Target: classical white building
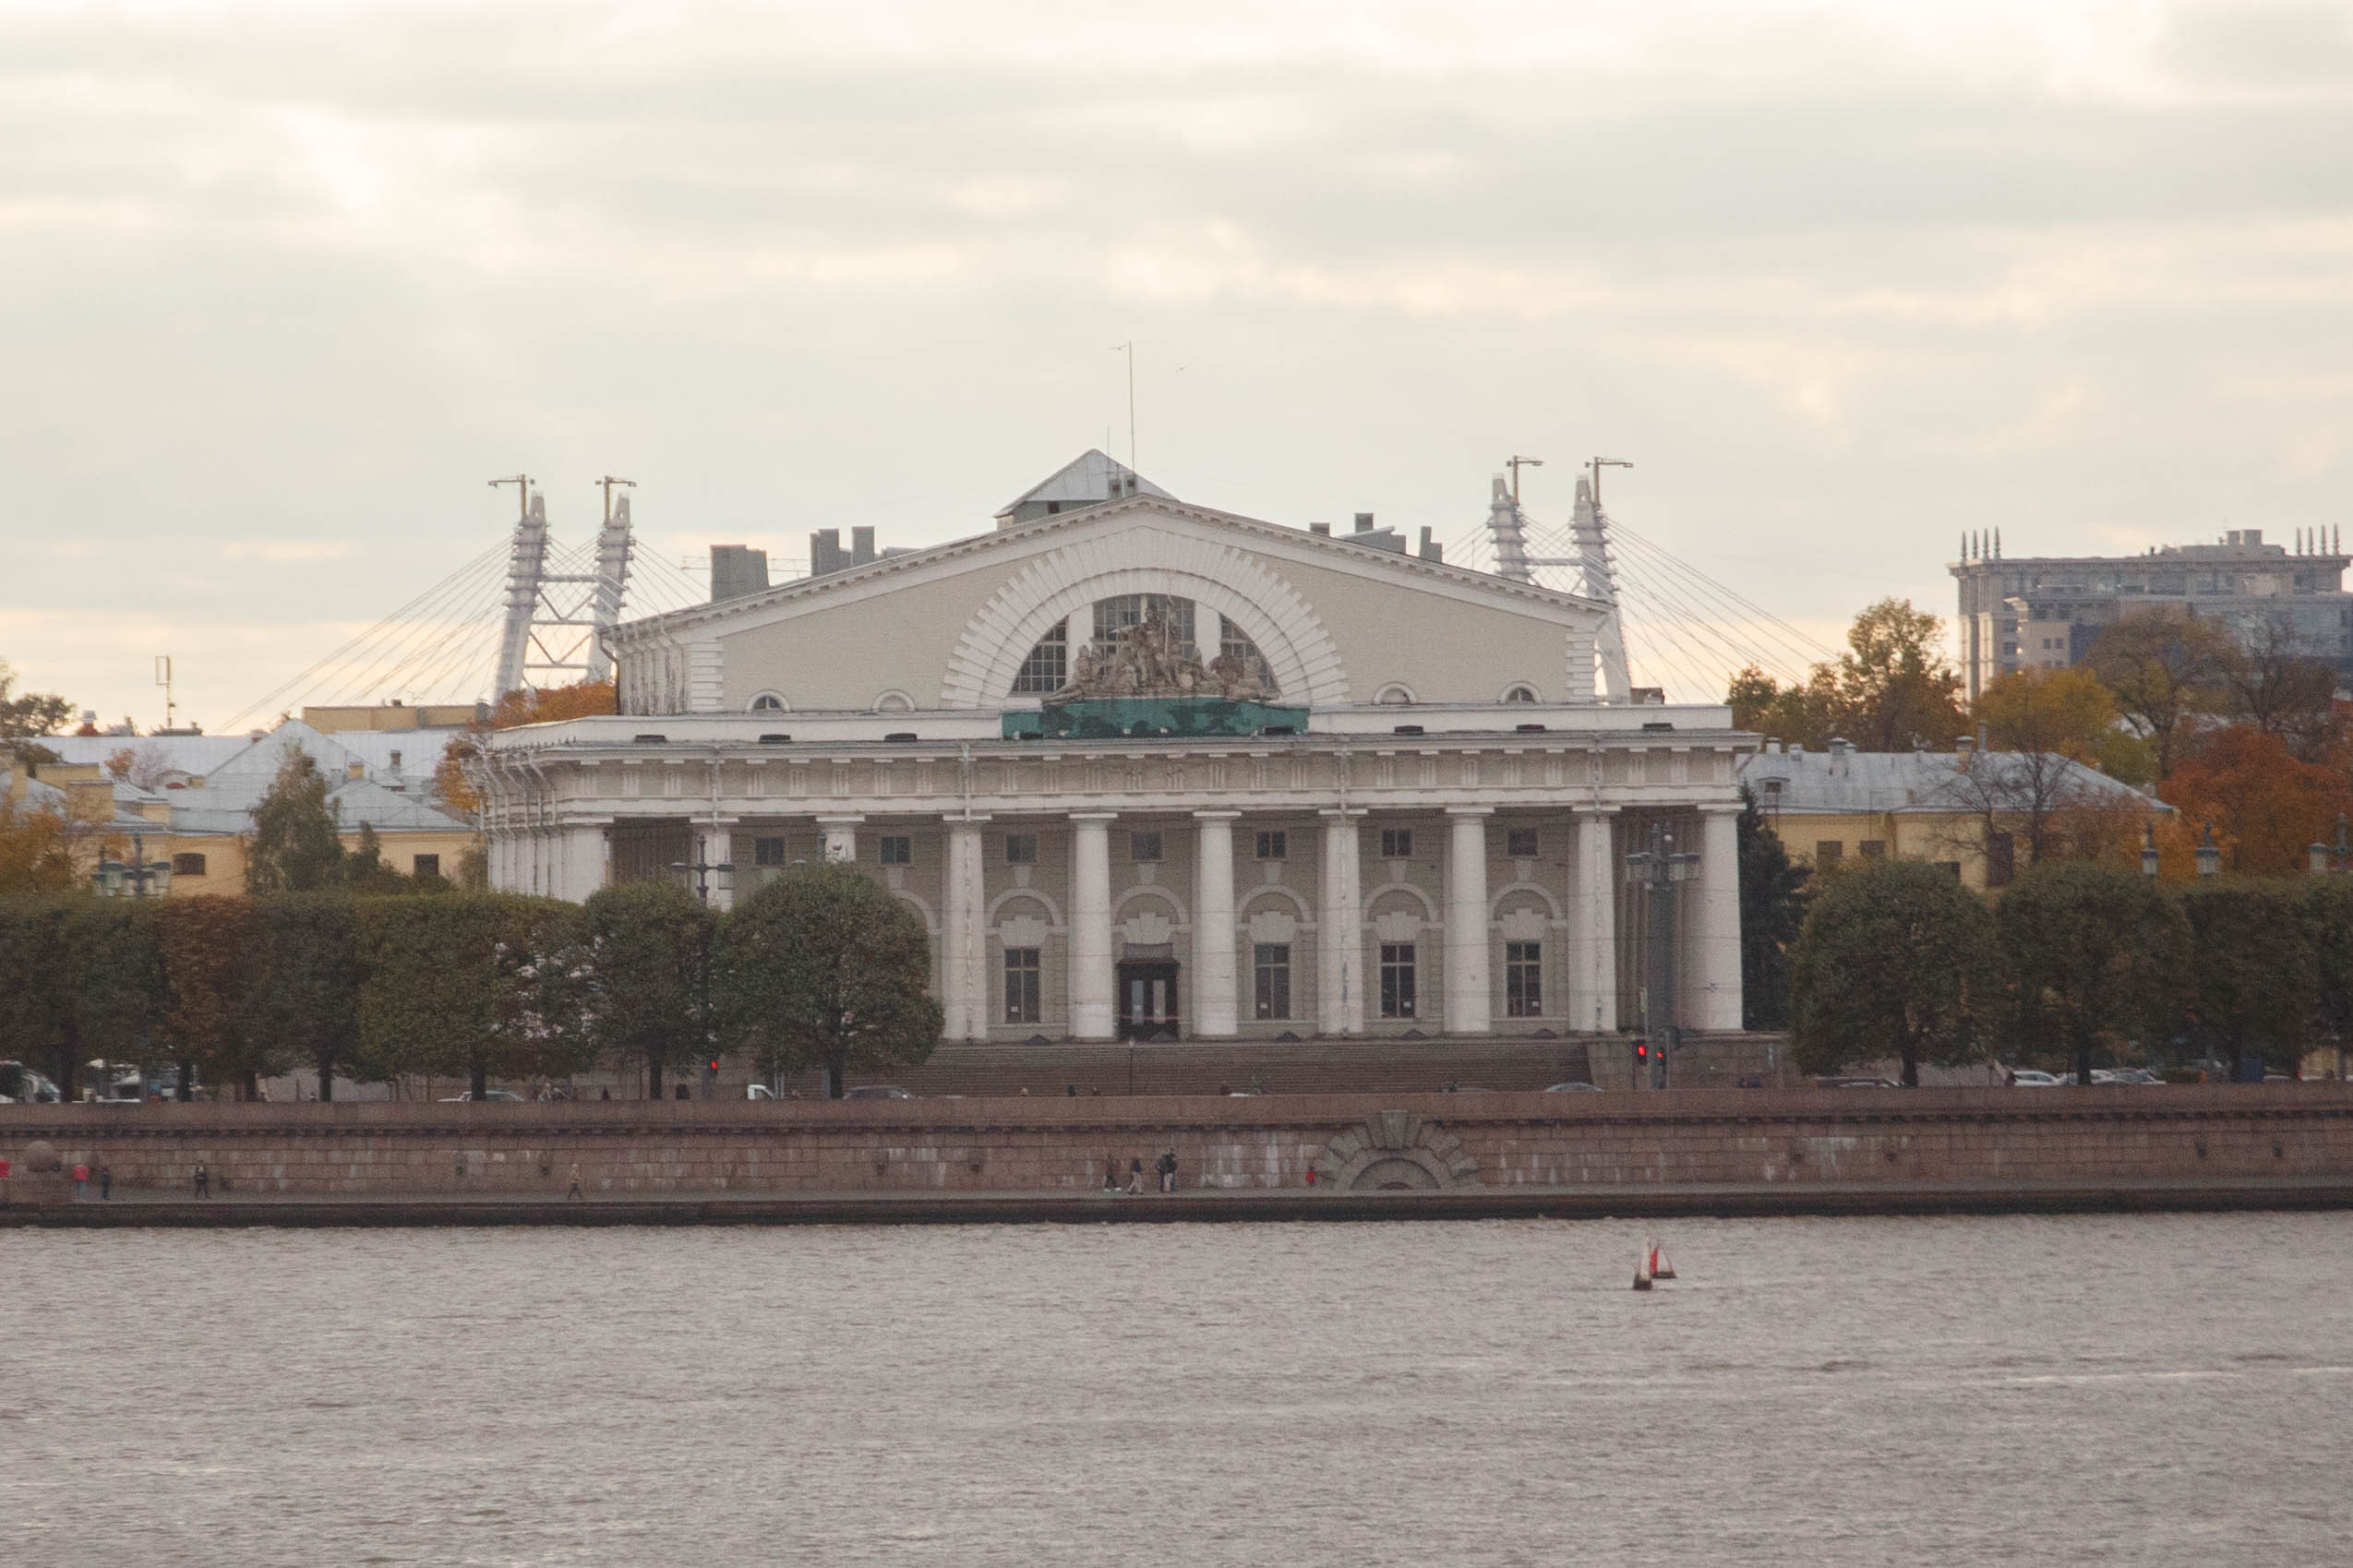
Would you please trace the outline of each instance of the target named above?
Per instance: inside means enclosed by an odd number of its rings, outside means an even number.
[[[1663,826],[1696,860],[1678,892],[1675,1023],[1703,1032],[1741,1026],[1735,764],[1754,746],[1721,706],[1607,705],[1595,695],[1595,642],[1607,611],[1595,602],[1411,554],[1387,531],[1301,530],[1178,502],[1093,452],[999,513],[996,530],[931,549],[818,553],[834,570],[763,589],[764,566],[730,558],[726,600],[621,626],[613,635],[623,714],[509,730],[493,737],[484,773],[495,885],[580,900],[610,881],[687,876],[726,906],[792,865],[822,858],[858,864],[916,908],[930,930],[949,1040],[1609,1033],[1641,1017],[1645,892],[1628,883],[1624,857]]]

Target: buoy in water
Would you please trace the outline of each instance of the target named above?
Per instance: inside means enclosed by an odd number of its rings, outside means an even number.
[[[1676,1275],[1671,1261],[1667,1260],[1654,1242],[1650,1249],[1648,1257],[1649,1272],[1653,1279],[1673,1280]]]
[[[1648,1249],[1638,1251],[1638,1262],[1631,1287],[1637,1291],[1649,1291],[1653,1288],[1652,1278],[1650,1266],[1651,1255]]]

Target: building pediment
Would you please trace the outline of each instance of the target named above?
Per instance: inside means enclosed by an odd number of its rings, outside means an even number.
[[[1033,652],[1056,636],[1069,642],[1072,679],[1085,648],[1114,640],[1088,609],[1113,601],[1200,616],[1205,641],[1194,653],[1206,670],[1224,656],[1246,665],[1250,680],[1224,675],[1223,683],[1270,700],[1323,707],[1375,700],[1384,691],[1409,691],[1421,700],[1492,700],[1515,681],[1548,700],[1577,699],[1569,640],[1592,638],[1604,611],[1580,597],[1386,549],[1145,494],[1004,526],[990,533],[620,627],[612,640],[625,664],[623,700],[632,712],[665,712],[663,690],[688,709],[980,709],[1033,704],[1044,691],[1022,673]],[[1493,649],[1496,678],[1465,667],[1464,640]],[[669,671],[667,681],[631,683],[631,661]],[[876,676],[861,688],[847,672],[869,669]]]

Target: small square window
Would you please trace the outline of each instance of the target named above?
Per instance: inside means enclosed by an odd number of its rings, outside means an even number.
[[[1884,859],[1886,856],[1886,841],[1869,840],[1859,841],[1857,847],[1859,855],[1864,858],[1876,859]]]
[[[1386,859],[1410,859],[1413,852],[1412,831],[1409,829],[1385,828],[1381,832],[1381,856]]]
[[[1507,831],[1507,856],[1515,859],[1535,859],[1540,854],[1540,830],[1532,827],[1511,828]]]
[[[1843,841],[1817,841],[1815,848],[1815,859],[1818,866],[1826,868],[1837,865],[1842,861],[1843,854]]]
[[[1162,859],[1161,833],[1157,831],[1141,831],[1131,833],[1131,860],[1137,863],[1154,863]]]
[[[756,837],[753,842],[755,867],[782,867],[785,863],[786,842],[783,837]]]
[[[440,856],[437,854],[420,854],[413,856],[413,875],[419,877],[438,877],[440,873]]]
[[[904,866],[911,864],[911,837],[885,835],[879,838],[879,856],[881,864]]]
[[[1261,860],[1284,860],[1287,856],[1287,832],[1278,831],[1258,831],[1255,835],[1255,857]]]
[[[198,853],[175,854],[172,858],[173,874],[177,877],[203,877],[208,874],[206,855]]]
[[[1004,838],[1006,864],[1022,865],[1035,865],[1038,858],[1038,839],[1035,833],[1009,833]]]

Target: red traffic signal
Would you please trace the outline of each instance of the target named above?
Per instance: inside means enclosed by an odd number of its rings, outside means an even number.
[[[719,1059],[709,1059],[706,1065],[707,1071],[713,1073],[716,1073],[720,1066]]]
[[[1650,1054],[1650,1047],[1647,1041],[1637,1042],[1636,1052],[1638,1060],[1646,1060]]]

